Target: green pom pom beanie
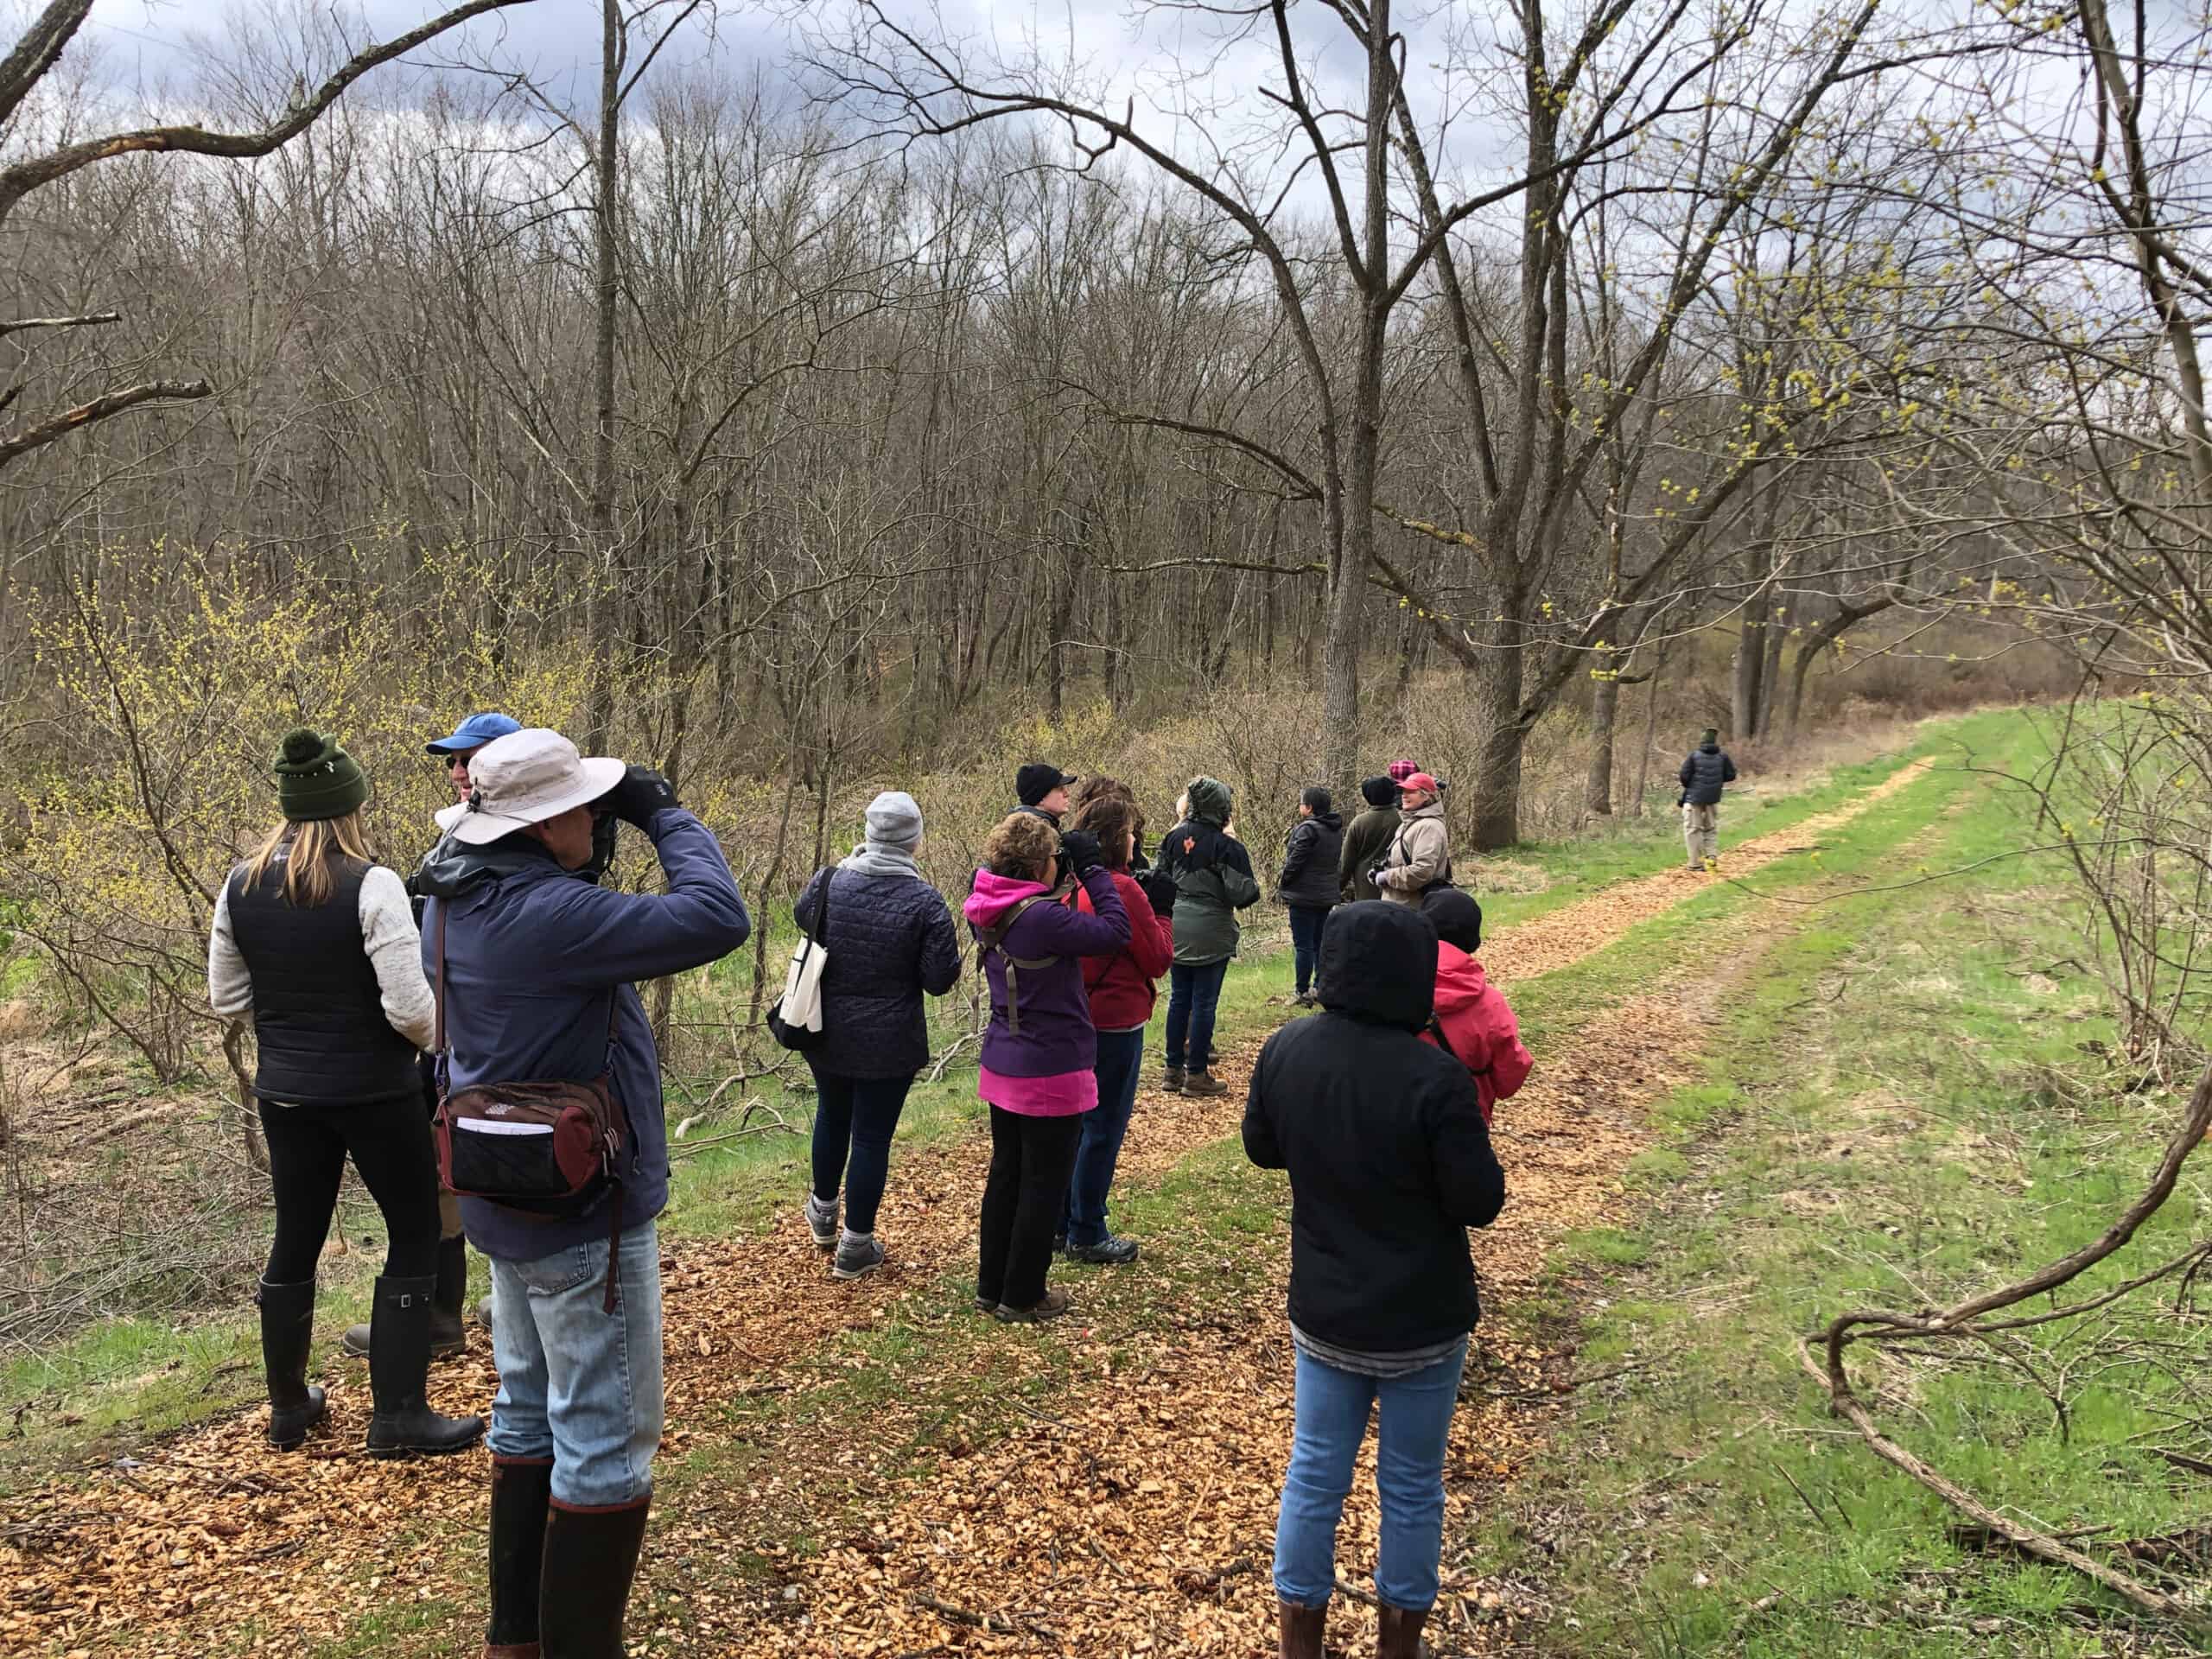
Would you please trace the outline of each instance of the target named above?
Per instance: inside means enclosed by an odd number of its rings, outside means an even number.
[[[295,729],[284,736],[275,766],[281,809],[287,820],[296,822],[337,819],[349,815],[366,804],[370,793],[367,779],[356,761],[333,741],[307,728]]]

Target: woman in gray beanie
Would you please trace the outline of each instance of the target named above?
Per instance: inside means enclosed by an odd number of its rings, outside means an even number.
[[[961,965],[957,937],[944,898],[923,877],[915,858],[925,830],[920,808],[906,792],[886,791],[866,809],[864,841],[839,865],[815,874],[794,909],[795,920],[825,945],[829,957],[821,983],[823,1043],[805,1054],[818,1093],[811,1147],[811,1188],[804,1212],[815,1244],[832,1252],[832,1276],[856,1280],[881,1266],[886,1254],[874,1236],[876,1212],[887,1182],[890,1143],[912,1080],[930,1055],[922,995],[944,995],[958,979]],[[841,1182],[844,1198],[843,1227],[838,1224]]]

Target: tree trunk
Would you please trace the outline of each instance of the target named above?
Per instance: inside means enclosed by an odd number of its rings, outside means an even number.
[[[1767,617],[1770,603],[1770,589],[1764,587],[1744,607],[1734,662],[1732,737],[1740,740],[1756,735],[1761,695],[1761,676],[1766,659]]]
[[[1668,642],[1662,639],[1652,671],[1646,699],[1646,718],[1643,741],[1638,757],[1632,807],[1632,815],[1640,818],[1644,815],[1650,758],[1656,741],[1656,724],[1659,697],[1668,651]]]
[[[1489,728],[1479,753],[1473,793],[1475,806],[1470,832],[1476,850],[1488,852],[1509,848],[1518,840],[1518,807],[1524,731],[1519,721],[1523,672],[1523,630],[1517,620],[1521,611],[1517,594],[1510,607],[1503,608],[1497,648],[1484,653],[1477,676],[1477,697]]]
[[[616,306],[618,288],[615,215],[619,199],[619,132],[623,29],[620,0],[602,0],[602,72],[594,163],[594,429],[589,505],[590,561],[600,579],[591,600],[590,631],[594,662],[582,747],[588,752],[606,753],[612,730],[614,668],[623,593],[613,531]]]
[[[1609,677],[1599,679],[1594,685],[1591,723],[1592,747],[1586,787],[1586,808],[1594,815],[1610,816],[1611,812],[1611,787],[1614,762],[1614,735],[1619,692],[1618,680]]]

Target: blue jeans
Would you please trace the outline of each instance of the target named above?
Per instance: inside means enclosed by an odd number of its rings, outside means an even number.
[[[1403,1377],[1382,1379],[1342,1371],[1297,1351],[1294,1437],[1280,1508],[1274,1578],[1280,1599],[1306,1606],[1322,1606],[1333,1589],[1335,1537],[1371,1405],[1380,1400],[1376,1481],[1382,1517],[1374,1588],[1382,1604],[1406,1611],[1426,1611],[1437,1599],[1444,1504],[1443,1469],[1448,1431],[1465,1352],[1464,1342],[1441,1362]]]
[[[1061,1228],[1071,1244],[1096,1245],[1109,1236],[1107,1198],[1133,1110],[1143,1057],[1145,1032],[1141,1028],[1127,1032],[1098,1032],[1095,1069],[1099,1103],[1082,1117],[1083,1127]]]
[[[1296,994],[1305,995],[1313,985],[1324,925],[1329,912],[1326,909],[1292,904],[1288,908],[1294,961]]]
[[[1205,1069],[1211,1052],[1217,1006],[1228,965],[1227,959],[1213,963],[1190,966],[1178,962],[1171,966],[1171,994],[1166,1024],[1166,1065],[1172,1069],[1185,1069],[1187,1052],[1191,1069]]]
[[[493,1344],[499,1384],[493,1403],[488,1446],[498,1459],[552,1461],[551,1494],[557,1505],[577,1509],[626,1507],[652,1491],[651,1462],[659,1443],[664,1417],[662,1299],[656,1225],[648,1221],[620,1235],[619,1305],[612,1315],[603,1310],[608,1243],[603,1237],[529,1261],[492,1260]]]
[[[823,1205],[837,1198],[842,1176],[846,1202],[845,1228],[855,1234],[872,1234],[887,1179],[891,1143],[913,1078],[912,1074],[885,1078],[855,1078],[814,1070],[817,1099],[811,1140],[812,1192]]]

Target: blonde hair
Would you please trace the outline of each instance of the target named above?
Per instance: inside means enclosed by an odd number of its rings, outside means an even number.
[[[984,847],[985,864],[993,873],[1011,879],[1045,880],[1059,848],[1059,835],[1048,822],[1030,813],[1020,812],[1010,815],[992,829]]]
[[[245,884],[248,892],[260,887],[271,864],[282,855],[284,865],[283,893],[287,903],[304,906],[320,906],[328,900],[335,888],[335,868],[344,862],[373,863],[359,809],[339,818],[283,822],[275,828],[247,861]]]

